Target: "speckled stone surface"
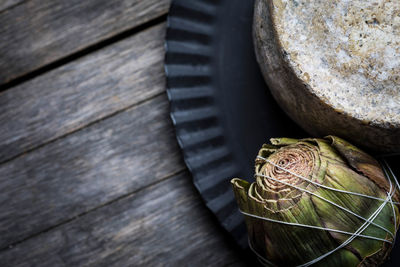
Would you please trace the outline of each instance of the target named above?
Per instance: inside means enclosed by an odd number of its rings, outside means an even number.
[[[257,0],[255,5],[254,36],[257,58],[266,80],[274,96],[286,112],[297,122],[313,135],[337,134],[357,143],[381,152],[400,152],[400,1],[355,0],[329,1],[279,0]]]

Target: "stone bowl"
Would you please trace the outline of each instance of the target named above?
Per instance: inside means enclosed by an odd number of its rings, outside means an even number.
[[[276,100],[284,111],[305,130],[316,137],[331,134],[340,136],[356,144],[380,153],[400,152],[400,1],[375,1],[371,0],[335,1],[275,0],[256,0],[253,27],[253,33],[256,56],[265,80]]]

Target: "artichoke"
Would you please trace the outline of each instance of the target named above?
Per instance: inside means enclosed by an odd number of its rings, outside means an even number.
[[[259,152],[255,162],[255,182],[251,184],[247,181],[236,178],[231,181],[240,211],[244,214],[247,227],[250,247],[265,266],[376,266],[382,263],[390,253],[399,223],[399,200],[398,183],[390,169],[381,167],[377,160],[344,140],[334,136],[329,136],[324,139],[299,139],[279,138],[271,139],[271,144],[264,144]]]

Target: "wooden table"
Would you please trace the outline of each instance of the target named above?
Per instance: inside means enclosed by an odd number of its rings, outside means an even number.
[[[166,16],[170,4],[169,0],[6,0],[0,2],[0,235],[0,266],[78,266],[82,265],[121,266],[211,266],[244,265],[238,251],[218,224],[210,211],[206,209],[192,183],[178,147],[169,115],[169,108],[165,90],[165,78],[163,68]]]

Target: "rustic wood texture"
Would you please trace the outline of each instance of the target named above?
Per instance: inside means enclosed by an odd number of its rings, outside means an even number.
[[[180,174],[110,204],[50,231],[42,234],[25,242],[0,253],[0,264],[12,266],[30,266],[34,265],[47,266],[80,266],[85,265],[100,266],[208,266],[241,265],[241,261],[233,248],[229,249],[229,244],[220,233],[221,229],[211,219],[210,212],[205,209],[186,172]]]
[[[241,256],[202,202],[183,163],[169,115],[169,105],[165,92],[165,79],[163,70],[165,23],[160,17],[167,12],[170,0],[99,0],[77,1],[6,0],[0,3],[0,46],[0,84],[13,80],[0,94],[0,199],[0,266],[244,266]]]
[[[167,13],[169,6],[170,0],[84,0],[30,0],[8,9],[0,13],[0,62],[0,84],[5,83],[55,61],[65,57],[117,34],[133,28],[154,18]]]
[[[0,12],[1,12],[9,8],[15,7],[15,6],[20,4],[24,2],[25,1],[27,0],[3,0],[1,1],[0,2]]]
[[[0,124],[5,127],[0,127],[0,162],[16,156],[27,150],[37,147],[77,129],[155,95],[163,91],[165,86],[163,68],[165,23],[153,27],[122,41],[72,62],[4,92],[0,94]]]
[[[139,189],[167,176],[183,170],[184,168],[168,114],[168,102],[166,96],[162,95],[110,118],[79,131],[22,157],[0,166],[0,249],[14,242],[19,241],[88,211],[107,202]]]

